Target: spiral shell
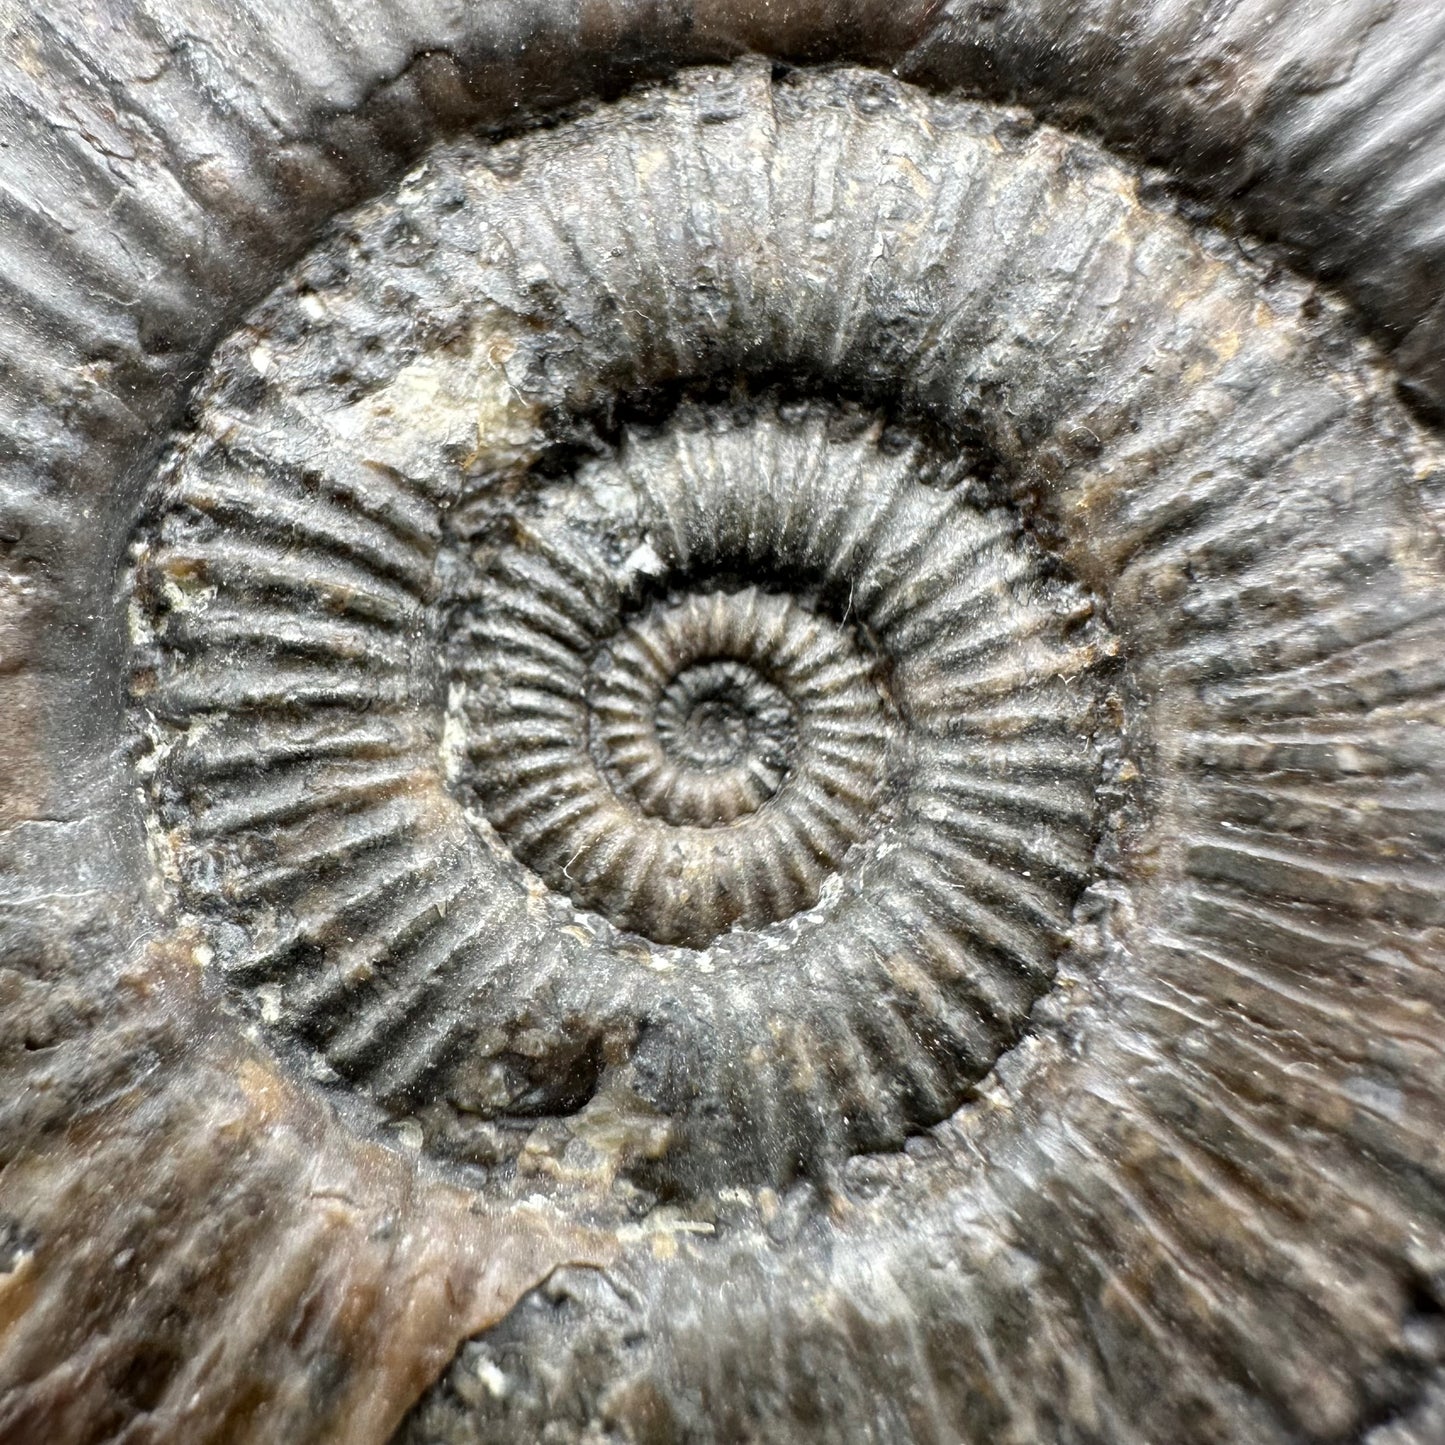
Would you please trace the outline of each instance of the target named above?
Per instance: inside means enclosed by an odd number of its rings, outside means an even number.
[[[398,1440],[772,1439],[1429,1442],[1445,1399],[1440,980],[1439,456],[1439,112],[1434,21],[1348,1],[1319,17],[1253,5],[889,6],[827,4],[766,22],[713,0],[676,17],[605,3],[565,21],[500,5],[449,18],[377,7],[365,25],[210,12],[201,1],[145,37],[40,29],[7,86],[95,63],[36,138],[17,120],[16,175],[45,203],[7,235],[7,450],[41,478],[0,533],[24,665],[1,701],[26,771],[7,795],[6,1027],[0,1282],[18,1323],[0,1346],[0,1436],[381,1440],[469,1334]],[[799,70],[736,54],[748,46],[876,64]],[[114,208],[107,230],[73,224],[73,199]]]
[[[346,237],[347,250],[376,257],[355,299],[314,286],[353,268],[324,247],[266,313],[262,385],[254,340],[224,351],[137,572],[149,623],[137,694],[158,746],[159,823],[185,839],[176,864],[225,968],[329,1067],[425,1125],[443,1151],[490,1166],[524,1148],[528,1122],[623,1092],[668,1126],[666,1156],[642,1162],[648,1177],[788,1180],[944,1119],[1019,1035],[1052,974],[1109,813],[1100,759],[1122,764],[1105,664],[1116,650],[1086,592],[1068,581],[1010,506],[981,505],[956,453],[826,411],[764,409],[709,424],[707,406],[648,433],[632,428],[564,481],[519,479],[518,431],[500,457],[473,446],[451,496],[418,477],[370,481],[396,420],[417,429],[413,377],[380,375],[360,402],[336,360],[369,354],[379,306],[409,287],[408,325],[423,337],[479,325],[448,302],[480,236],[492,255],[520,254],[542,220],[514,202],[553,195],[556,170],[616,166],[615,143],[591,126],[583,140],[530,137],[502,159],[466,146],[442,155]],[[911,98],[868,77],[838,76],[781,91],[797,120],[771,143],[778,167],[802,165],[821,111],[847,154],[921,141],[930,167],[987,167],[988,117]],[[735,144],[719,115],[748,123],[771,78],[748,70],[707,75],[678,92],[624,103],[621,123],[661,124],[669,157]],[[730,340],[711,300],[664,349],[718,350]],[[617,251],[554,213],[584,273]],[[645,290],[670,298],[694,264],[663,255]],[[719,290],[752,286],[760,316],[797,301],[796,286],[768,301],[757,278],[718,277]],[[736,212],[731,225],[782,228],[793,218]],[[344,444],[322,450],[316,433],[341,414]],[[422,228],[439,213],[457,227],[424,248]],[[582,423],[568,403],[532,434]]]

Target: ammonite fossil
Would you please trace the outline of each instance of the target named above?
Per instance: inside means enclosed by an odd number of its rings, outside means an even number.
[[[1441,422],[1445,405],[1445,19],[1422,4],[901,4],[410,7],[154,5],[74,17],[42,2],[10,29],[3,132],[5,721],[0,944],[0,1441],[926,1441],[1428,1445],[1445,1439],[1445,1268]]]

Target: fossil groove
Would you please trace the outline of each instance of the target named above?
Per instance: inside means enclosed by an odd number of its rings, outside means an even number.
[[[222,16],[201,0],[162,0],[86,28],[38,4],[13,33],[0,166],[4,458],[0,544],[7,818],[0,845],[0,1438],[33,1441],[868,1441],[1431,1445],[1445,1437],[1445,1123],[1441,477],[1445,27],[1421,5],[999,3],[519,7],[261,6]]]

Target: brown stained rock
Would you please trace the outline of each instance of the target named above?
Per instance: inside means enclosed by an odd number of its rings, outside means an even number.
[[[118,977],[109,1017],[88,1019],[68,1037],[42,1037],[35,1023],[22,1046],[36,1054],[26,1091],[44,1097],[106,1070],[110,1088],[73,1099],[42,1148],[16,1151],[0,1171],[0,1193],[24,1212],[8,1215],[0,1294],[0,1372],[7,1382],[0,1431],[6,1440],[262,1441],[383,1439],[464,1338],[498,1320],[519,1295],[563,1262],[604,1263],[614,1252],[606,1240],[539,1210],[488,1211],[471,1194],[419,1171],[407,1156],[353,1138],[316,1099],[245,1041],[219,1034],[197,989],[197,960],[179,946],[149,948]],[[26,1013],[23,987],[6,998],[6,1014],[18,1024]]]

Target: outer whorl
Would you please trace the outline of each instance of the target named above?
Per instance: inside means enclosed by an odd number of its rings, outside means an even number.
[[[821,7],[768,36],[720,2],[631,29],[604,4],[563,34],[549,12],[513,35],[509,8],[452,21],[379,11],[342,56],[310,14],[213,20],[197,0],[160,63],[132,36],[104,80],[66,110],[144,200],[115,202],[116,257],[78,226],[6,321],[9,450],[72,480],[26,502],[14,615],[32,620],[52,555],[74,580],[64,687],[21,672],[96,808],[88,833],[35,817],[18,831],[1,966],[9,1079],[0,1144],[0,1439],[382,1439],[471,1334],[397,1441],[919,1440],[1431,1445],[1445,1434],[1441,811],[1439,441],[1398,404],[1438,400],[1438,106],[1424,96],[1428,31],[1346,3],[1320,32],[1243,5],[1115,7],[1117,38],[1092,6]],[[843,50],[914,76],[733,60],[739,40],[789,53]],[[114,480],[88,534],[63,487]],[[1182,192],[1067,126],[1168,164]],[[83,628],[116,571],[121,626]],[[51,36],[17,71],[70,74]],[[86,695],[123,672],[124,723]],[[0,261],[42,254],[40,210]],[[110,204],[110,184],[88,159],[74,184]],[[1337,278],[1354,311],[1285,267]]]

